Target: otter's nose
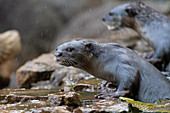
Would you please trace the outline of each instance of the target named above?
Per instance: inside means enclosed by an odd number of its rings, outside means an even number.
[[[106,21],[104,17],[103,16],[102,21],[106,22],[104,21]]]
[[[62,52],[60,51],[56,51],[54,55],[57,57],[58,57],[62,56]]]

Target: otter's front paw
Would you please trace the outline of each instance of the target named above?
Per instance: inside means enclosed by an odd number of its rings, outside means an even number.
[[[140,56],[147,61],[154,65],[155,64],[161,63],[161,59],[155,58],[153,58],[154,52],[147,52],[149,53],[145,53],[141,55],[138,56]]]
[[[157,59],[151,58],[150,59],[146,59],[146,61],[147,61],[154,65],[157,64],[161,63],[161,59]]]
[[[129,94],[129,91],[117,91],[113,93],[109,93],[103,92],[99,94],[95,95],[95,98],[102,99],[108,99],[121,97],[125,96]]]
[[[147,52],[149,53],[144,53],[140,55],[138,55],[145,59],[151,59],[154,53],[155,52]]]
[[[117,87],[111,83],[113,82],[109,82],[104,80],[101,82],[101,87],[104,88],[109,88],[113,89]]]

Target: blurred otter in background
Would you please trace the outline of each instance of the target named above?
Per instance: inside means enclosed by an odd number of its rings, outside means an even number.
[[[111,30],[115,31],[126,27],[134,30],[145,40],[146,40],[155,51],[154,53],[148,61],[155,63],[161,60],[161,71],[170,71],[170,19],[166,16],[156,11],[150,7],[146,5],[142,2],[132,2],[113,8],[109,13],[104,16],[103,20],[106,25],[107,25],[109,30]]]

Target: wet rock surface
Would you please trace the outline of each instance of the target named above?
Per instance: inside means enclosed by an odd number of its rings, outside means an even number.
[[[72,113],[72,112],[68,110],[70,110],[68,106],[59,106],[55,107],[52,111],[52,113]]]
[[[82,91],[86,89],[91,89],[92,88],[90,84],[78,84],[73,87],[74,91]]]
[[[129,106],[128,108],[129,104],[126,102],[122,102],[118,99],[114,99],[112,100],[100,100],[100,101],[90,105],[86,105],[85,107],[80,107],[74,110],[73,112],[76,113],[94,113],[98,112],[96,113],[101,112],[114,112],[112,111],[117,112],[128,112],[129,110]]]
[[[52,103],[50,104],[62,105],[77,106],[81,105],[80,104],[80,100],[77,93],[75,92],[69,92],[67,93],[60,93],[59,95],[49,94],[48,96],[48,100]]]
[[[135,100],[124,97],[120,97],[120,99],[125,101],[129,103],[130,103],[130,105],[137,108],[141,111],[156,112],[161,112],[159,111],[164,112],[170,112],[170,100],[159,101],[155,103],[144,103],[137,101],[133,101]],[[133,109],[132,107],[131,109]]]
[[[21,103],[25,102],[29,100],[29,101],[32,100],[36,101],[37,100],[47,100],[47,97],[45,96],[36,96],[38,97],[32,96],[20,96],[9,94],[11,95],[1,95],[0,98],[1,102],[0,103],[3,104],[10,104],[18,102],[22,102]]]

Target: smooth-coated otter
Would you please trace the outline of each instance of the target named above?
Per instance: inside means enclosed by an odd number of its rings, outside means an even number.
[[[113,8],[109,13],[104,16],[103,20],[107,25],[109,30],[113,30],[113,31],[121,29],[126,27],[135,30],[140,36],[141,37],[147,41],[155,51],[151,59],[154,61],[157,61],[158,59],[162,60],[162,63],[163,65],[161,70],[163,71],[168,70],[166,71],[170,71],[170,19],[166,16],[162,14],[161,14],[150,7],[141,2],[132,2]],[[169,69],[165,69],[168,68],[169,67]]]
[[[161,72],[152,65],[141,58],[134,52],[131,50],[118,44],[114,43],[103,43],[103,44],[92,41],[86,40],[72,40],[74,41],[67,42],[57,47],[55,54],[55,57],[56,61],[62,65],[68,66],[72,66],[78,68],[79,68],[97,77],[113,83],[117,88],[115,92],[107,96],[114,97],[125,96],[144,102],[154,102],[161,99],[165,99],[170,98],[170,82],[165,76],[161,74]]]

